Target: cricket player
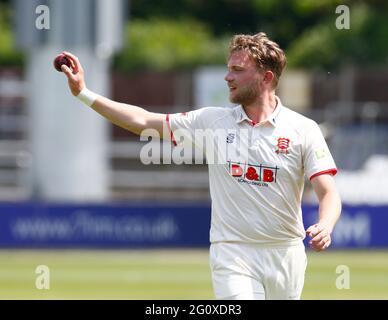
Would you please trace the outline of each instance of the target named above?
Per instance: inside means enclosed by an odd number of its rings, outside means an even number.
[[[77,57],[67,52],[63,52],[71,62],[71,69],[64,64],[61,69],[67,77],[71,93],[113,123],[136,134],[150,128],[157,130],[160,136],[178,143],[176,135],[183,131],[193,144],[197,144],[195,130],[224,130],[227,149],[224,162],[209,164],[209,178],[212,207],[210,238],[210,262],[214,292],[217,299],[300,299],[303,287],[307,262],[303,240],[307,234],[312,249],[319,251],[327,249],[331,243],[331,234],[341,212],[341,203],[333,177],[338,171],[317,123],[287,108],[276,95],[275,91],[286,63],[284,51],[263,33],[252,35],[236,35],[231,40],[227,65],[228,71],[225,78],[234,107],[208,107],[181,114],[161,114],[149,112],[139,107],[116,102],[99,95],[87,89],[84,79],[84,71]],[[319,215],[315,224],[304,230],[302,219],[301,202],[305,178],[309,179],[319,201]],[[242,158],[238,148],[248,150]],[[212,146],[217,149],[217,142]]]

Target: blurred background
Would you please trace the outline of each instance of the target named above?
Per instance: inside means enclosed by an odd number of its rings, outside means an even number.
[[[388,233],[384,231],[388,221],[388,92],[388,23],[388,2],[381,0],[360,1],[314,0],[177,0],[173,1],[123,0],[0,0],[0,248],[0,298],[23,299],[101,298],[146,299],[213,299],[207,251],[210,222],[210,200],[206,165],[143,164],[140,158],[141,148],[148,142],[106,121],[71,96],[64,75],[55,71],[52,65],[55,56],[65,50],[75,53],[83,64],[89,89],[121,102],[142,106],[148,110],[163,113],[182,112],[210,105],[229,106],[227,88],[224,80],[228,43],[233,34],[265,32],[285,50],[288,62],[277,92],[285,105],[317,121],[323,131],[339,170],[336,180],[344,206],[341,218],[334,232],[332,250],[318,254],[310,252],[304,299],[388,299]],[[306,226],[317,220],[317,200],[307,180],[303,201],[303,213]],[[51,285],[49,290],[37,290],[35,267],[46,264],[50,269]],[[337,266],[348,266],[350,273],[350,288],[339,289],[336,281],[340,275]],[[163,142],[163,150],[170,150],[171,144]]]

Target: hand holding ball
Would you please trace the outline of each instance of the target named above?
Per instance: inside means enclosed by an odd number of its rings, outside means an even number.
[[[63,54],[59,54],[54,60],[53,64],[56,70],[60,72],[62,72],[61,66],[64,64],[68,67],[71,68],[71,63],[69,59]]]
[[[67,77],[69,88],[72,94],[77,97],[79,96],[82,90],[86,89],[84,77],[84,71],[81,64],[79,60],[76,56],[69,52],[63,51],[62,53],[56,56],[53,62],[53,66],[57,71],[62,72],[63,70],[64,75]]]

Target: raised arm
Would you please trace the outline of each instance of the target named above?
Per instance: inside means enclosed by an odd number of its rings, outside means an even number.
[[[143,130],[148,129],[154,129],[158,131],[160,137],[166,136],[168,139],[168,135],[163,135],[163,127],[165,122],[166,116],[165,114],[153,113],[139,107],[117,102],[93,93],[86,89],[84,77],[84,71],[78,58],[74,55],[68,52],[62,52],[69,60],[71,64],[71,68],[70,68],[63,64],[61,68],[67,77],[70,90],[74,96],[86,95],[86,100],[90,100],[90,107],[107,119],[113,123],[136,134],[140,135]]]

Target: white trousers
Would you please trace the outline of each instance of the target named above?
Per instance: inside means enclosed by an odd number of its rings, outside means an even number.
[[[264,247],[259,245],[231,242],[223,242],[211,244],[210,249],[210,263],[214,293],[217,299],[236,300],[255,300],[274,299],[278,300],[291,299],[300,299],[304,283],[304,279],[307,263],[307,259],[303,242],[301,240],[300,244],[286,247]]]

